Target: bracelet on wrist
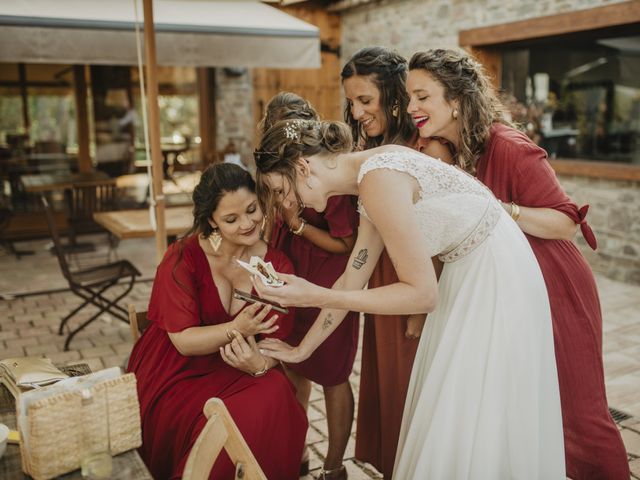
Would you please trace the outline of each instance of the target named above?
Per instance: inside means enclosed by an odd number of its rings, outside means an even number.
[[[255,377],[260,377],[266,374],[269,369],[268,365],[268,361],[265,357],[265,362],[263,368],[260,370],[256,372],[251,373],[252,376]]]
[[[290,228],[291,233],[295,234],[293,235],[301,236],[306,226],[306,222],[304,219],[300,219],[300,224],[298,228],[296,229],[295,230]]]
[[[232,331],[228,329],[225,329],[225,332],[227,337],[229,341],[232,341],[234,338]]]
[[[520,215],[520,208],[515,202],[511,202],[511,206],[510,215],[513,220],[516,221],[519,219]]]

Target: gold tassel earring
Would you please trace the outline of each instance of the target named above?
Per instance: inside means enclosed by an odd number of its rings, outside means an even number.
[[[218,229],[213,229],[211,234],[208,236],[208,240],[214,252],[217,252],[220,246],[222,241],[222,237]]]

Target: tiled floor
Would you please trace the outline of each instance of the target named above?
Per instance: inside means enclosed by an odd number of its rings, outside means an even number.
[[[131,347],[129,325],[105,316],[77,335],[71,345],[73,351],[63,352],[63,337],[56,335],[59,321],[80,300],[68,291],[55,259],[46,249],[47,241],[21,242],[19,248],[35,250],[36,254],[18,260],[11,256],[0,255],[0,358],[28,355],[45,355],[60,364],[87,362],[93,370],[116,365],[122,365]],[[634,478],[640,478],[640,287],[623,284],[597,276],[604,315],[604,351],[606,382],[610,406],[632,416],[619,424],[629,455]],[[118,249],[119,256],[130,260],[143,272],[143,280],[137,283],[125,302],[135,304],[138,309],[146,309],[155,267],[154,239],[122,241]],[[314,387],[309,412],[310,426],[307,439],[310,447],[312,474],[318,474],[327,445],[327,436],[323,395],[321,389]],[[350,479],[382,478],[371,466],[358,463],[354,459],[353,434],[345,456]],[[105,235],[92,238],[100,245],[95,253],[78,255],[76,262],[81,265],[104,262],[107,257]],[[360,365],[360,350],[351,380],[357,402]],[[24,296],[25,292],[60,291]],[[76,322],[91,315],[88,311],[77,318]]]

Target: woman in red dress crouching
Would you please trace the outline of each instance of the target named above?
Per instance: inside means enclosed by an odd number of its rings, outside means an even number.
[[[293,308],[288,315],[275,315],[258,304],[247,306],[243,301],[233,298],[233,290],[251,291],[250,274],[237,264],[236,259],[247,261],[256,255],[273,264],[276,272],[293,272],[290,261],[281,253],[268,247],[260,238],[263,216],[255,194],[255,185],[249,174],[236,165],[218,164],[207,169],[193,193],[194,209],[194,225],[188,235],[170,246],[156,273],[148,314],[151,324],[133,348],[128,370],[136,374],[141,410],[143,442],[140,452],[155,479],[180,479],[193,444],[206,423],[202,408],[209,398],[218,397],[222,399],[268,479],[297,479],[307,428],[307,420],[290,383],[276,361],[262,356],[256,347],[254,336],[286,338],[292,330]],[[234,477],[234,466],[223,451],[212,469],[211,478],[226,479]]]

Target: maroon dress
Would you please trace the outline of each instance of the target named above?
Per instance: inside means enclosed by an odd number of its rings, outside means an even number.
[[[618,430],[609,413],[605,390],[602,354],[602,317],[596,284],[590,267],[573,242],[562,240],[548,240],[526,235],[541,267],[550,299],[563,419],[567,476],[575,480],[589,479],[628,480],[629,470],[625,448]],[[588,206],[579,209],[568,197],[559,184],[551,167],[546,160],[546,152],[531,142],[524,134],[501,124],[495,124],[484,154],[477,164],[477,177],[492,190],[498,199],[526,207],[553,208],[565,214],[581,227],[585,238],[592,248],[596,247],[595,237],[586,223],[585,218]]]
[[[334,386],[346,382],[352,370],[358,343],[358,312],[349,312],[344,320],[336,329],[314,352],[308,359],[301,363],[286,365],[304,377],[323,386]],[[293,235],[281,220],[275,226],[271,241],[273,247],[281,250],[292,260],[297,275],[320,286],[330,288],[345,270],[350,254],[336,254],[327,252],[301,236]],[[356,197],[350,196],[335,196],[329,198],[325,211],[321,214],[310,208],[303,209],[302,217],[309,224],[329,232],[333,238],[343,238],[356,234],[358,220]],[[286,341],[293,345],[298,345],[316,320],[320,310],[316,308],[296,308],[293,331]]]
[[[222,399],[266,476],[271,479],[297,479],[307,427],[306,415],[297,400],[292,386],[280,368],[273,368],[264,376],[255,378],[224,363],[219,353],[195,356],[183,356],[175,349],[166,332],[179,332],[187,328],[229,322],[232,318],[225,310],[218,294],[207,259],[197,240],[197,235],[185,240],[182,258],[177,264],[179,248],[178,242],[171,245],[157,271],[150,301],[148,314],[151,324],[133,348],[128,369],[136,374],[141,409],[143,444],[139,451],[155,479],[180,479],[190,450],[206,422],[202,407],[209,398],[217,397]],[[234,468],[226,453],[222,452],[212,470],[210,479],[234,479]],[[271,261],[277,271],[292,272],[291,262],[281,253],[269,248],[265,261]],[[289,334],[292,324],[291,316],[279,316],[279,330],[271,336],[282,338]]]

